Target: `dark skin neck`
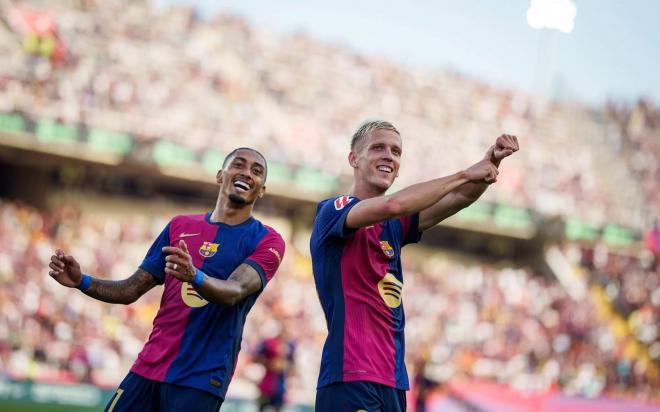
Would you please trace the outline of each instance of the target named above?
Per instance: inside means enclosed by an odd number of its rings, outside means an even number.
[[[252,216],[253,204],[238,204],[232,201],[225,195],[221,192],[218,196],[215,208],[211,214],[210,219],[213,222],[219,222],[231,225],[237,225],[246,221]]]

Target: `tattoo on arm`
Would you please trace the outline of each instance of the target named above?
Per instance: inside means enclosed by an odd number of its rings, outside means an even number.
[[[247,264],[243,263],[233,271],[227,280],[219,279],[207,276],[206,280],[199,286],[195,288],[202,296],[209,301],[226,306],[232,306],[243,300],[247,296],[260,290],[262,286],[261,282],[261,278],[255,269]]]
[[[255,269],[250,265],[243,263],[229,276],[228,281],[237,283],[239,285],[242,292],[238,300],[240,300],[249,295],[260,290],[262,286],[261,278]]]
[[[129,304],[135,301],[145,293],[151,289],[157,284],[153,276],[148,272],[138,269],[133,275],[126,279],[118,281],[105,280],[99,279],[94,279],[85,294],[96,299],[109,303],[114,303]]]

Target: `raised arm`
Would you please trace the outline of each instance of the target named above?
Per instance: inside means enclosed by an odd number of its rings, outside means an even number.
[[[134,302],[157,284],[153,276],[144,270],[139,269],[132,275],[125,279],[116,281],[99,279],[88,277],[84,279],[79,263],[70,255],[66,255],[63,251],[58,249],[51,259],[49,275],[59,283],[70,288],[80,288],[82,282],[87,282],[82,288],[84,293],[91,297],[104,302],[111,303],[129,304]]]
[[[496,179],[491,180],[473,181],[464,184],[456,188],[426,209],[420,212],[419,226],[420,230],[425,230],[435,225],[441,221],[453,215],[474,202],[483,194],[490,184],[494,183]],[[479,163],[490,163],[495,167],[499,167],[501,160],[519,150],[518,139],[512,135],[501,135],[496,141],[494,145],[490,147],[485,156]]]
[[[226,280],[218,279],[207,275],[195,268],[185,242],[181,240],[178,247],[164,247],[163,252],[167,254],[166,261],[165,273],[184,282],[188,282],[194,285],[196,290],[208,301],[225,306],[233,306],[248,296],[262,288],[262,281],[258,272],[250,264],[243,263],[236,268]]]
[[[487,161],[481,161],[467,169],[452,175],[412,185],[390,195],[376,197],[364,200],[355,205],[348,213],[345,223],[347,227],[355,229],[368,226],[389,219],[408,215],[419,212],[432,206],[449,193],[470,182],[490,182],[495,180],[498,172],[495,165]]]

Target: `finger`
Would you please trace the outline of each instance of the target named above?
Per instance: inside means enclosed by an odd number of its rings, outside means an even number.
[[[181,266],[181,265],[186,264],[186,260],[180,256],[178,255],[169,255],[165,257],[166,262],[168,262],[173,264],[175,263]]]
[[[180,270],[182,267],[183,266],[179,263],[171,262],[167,262],[165,267],[168,269],[170,269],[176,271]],[[175,267],[176,264],[176,269]]]
[[[166,267],[165,270],[166,275],[172,276],[180,280],[185,280],[182,275],[178,272]]]
[[[59,267],[62,268],[64,268],[65,264],[57,257],[56,256],[52,256],[51,259],[51,263],[53,263]]]
[[[171,255],[175,255],[179,256],[183,258],[184,258],[190,255],[178,247],[171,246],[167,246],[162,248],[162,251],[167,254]]]
[[[182,239],[180,239],[179,244],[179,246],[183,252],[184,251],[186,254],[190,254],[189,253],[186,242]]]
[[[63,257],[64,261],[68,264],[75,264],[76,262],[72,255],[68,255]]]
[[[54,271],[60,273],[62,272],[62,268],[57,265],[56,263],[52,262],[49,265],[50,268]]]
[[[49,271],[49,275],[53,278],[57,278],[61,273],[54,271],[50,270],[52,271]]]

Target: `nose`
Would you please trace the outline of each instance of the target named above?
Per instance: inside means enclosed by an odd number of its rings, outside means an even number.
[[[383,151],[382,158],[384,160],[390,161],[393,162],[394,158],[394,156],[391,148],[387,148],[387,149]]]

